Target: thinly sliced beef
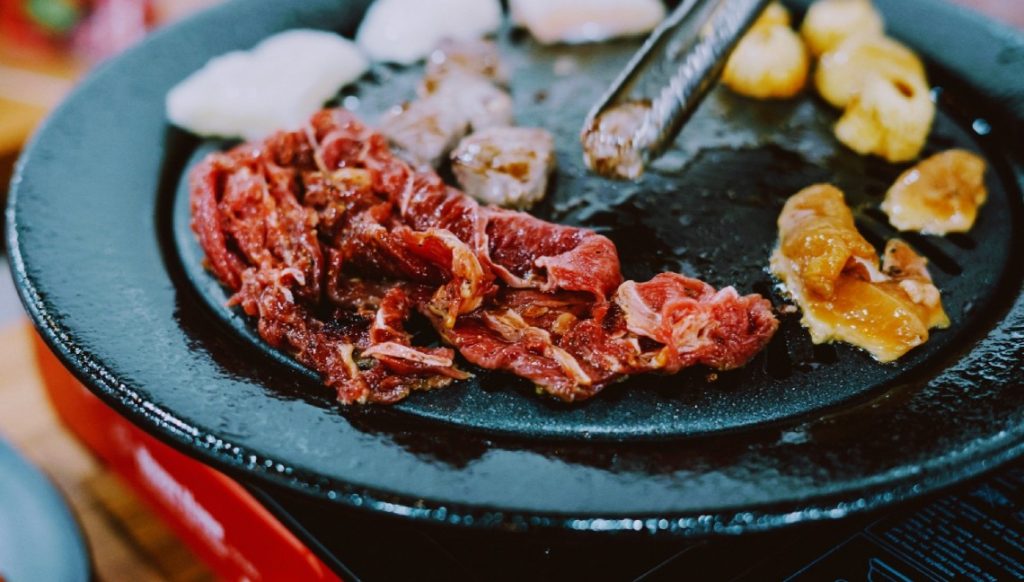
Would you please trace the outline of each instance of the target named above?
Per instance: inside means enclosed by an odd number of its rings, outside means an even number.
[[[626,282],[615,292],[614,301],[624,314],[625,328],[631,333],[654,341],[661,345],[654,359],[664,371],[671,373],[696,364],[702,364],[718,369],[725,370],[742,366],[764,347],[763,338],[772,336],[777,326],[770,304],[758,295],[740,296],[731,286],[718,291],[708,284],[673,273],[662,273],[645,283]]]
[[[396,402],[416,390],[434,389],[466,377],[450,347],[416,345],[405,324],[421,316],[468,361],[483,368],[508,371],[531,380],[538,388],[566,401],[586,399],[624,376],[648,372],[674,372],[697,363],[724,370],[744,364],[768,342],[777,325],[769,303],[758,295],[740,296],[731,288],[716,291],[700,281],[665,273],[645,283],[622,282],[617,253],[611,241],[586,229],[550,224],[524,213],[484,206],[446,184],[430,170],[415,170],[392,154],[385,139],[342,109],[318,112],[301,131],[280,133],[259,144],[249,144],[207,157],[191,174],[193,225],[214,274],[234,293],[230,301],[258,320],[258,332],[270,344],[290,352],[298,361],[318,371],[343,403]]]

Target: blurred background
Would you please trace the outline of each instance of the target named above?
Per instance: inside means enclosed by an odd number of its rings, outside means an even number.
[[[40,371],[48,364],[36,361],[35,338],[18,302],[0,244],[0,314],[0,578],[43,580],[76,580],[82,575],[83,565],[75,556],[87,552],[95,577],[101,580],[149,580],[198,581],[215,579],[210,571],[128,486],[91,454],[60,422],[49,404]],[[220,0],[0,0],[0,199],[5,199],[14,163],[34,129],[88,71],[138,41],[151,31]],[[66,521],[68,505],[79,526],[79,540],[48,535],[44,548],[19,547],[18,541],[3,531],[53,522],[68,532],[76,529]],[[15,454],[35,465],[57,488],[46,504],[33,502],[47,482],[26,463],[17,461]],[[17,485],[34,482],[34,492]],[[42,560],[49,564],[51,569],[36,569]]]
[[[5,257],[0,256],[0,465],[0,496],[4,495],[4,450],[8,442],[49,476],[72,507],[91,548],[93,567],[100,579],[119,580],[167,579],[172,580],[205,580],[213,577],[179,540],[130,490],[100,464],[62,427],[47,403],[33,349],[34,336],[22,313],[10,279]],[[0,199],[5,199],[11,172],[20,151],[35,128],[89,70],[143,38],[148,32],[221,0],[0,0]],[[1012,25],[1024,29],[1024,0],[950,0]],[[4,516],[4,499],[0,498],[0,521]]]

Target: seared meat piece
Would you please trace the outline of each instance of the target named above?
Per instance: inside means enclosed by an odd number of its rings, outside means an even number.
[[[845,40],[854,36],[871,37],[882,36],[884,29],[884,22],[881,15],[870,0],[816,0],[809,8],[802,22],[800,31],[812,55],[817,57],[835,48]]]
[[[555,163],[553,138],[549,131],[538,128],[496,127],[477,132],[463,139],[452,155],[452,170],[462,189],[468,194],[485,203],[508,207],[527,208],[544,197],[547,188],[549,175],[554,168]]]
[[[764,11],[747,34],[743,36],[726,63],[721,79],[722,83],[739,94],[758,99],[784,99],[792,97],[802,90],[806,82],[810,66],[810,60],[801,37],[790,26],[791,18],[787,9],[778,2],[773,2]]]
[[[481,77],[493,83],[502,85],[507,82],[507,73],[500,59],[500,55],[496,44],[488,40],[456,41],[447,38],[432,52],[426,64],[426,72],[419,89],[420,96],[430,95],[435,92],[444,79],[454,74],[467,74]]]
[[[821,55],[815,70],[815,85],[822,97],[834,106],[846,110],[833,129],[837,139],[858,153],[881,156],[891,162],[903,162],[916,158],[927,140],[935,115],[935,106],[930,97],[930,88],[924,65],[921,60],[911,49],[892,39],[878,35],[854,35]],[[851,6],[857,0],[842,0]]]
[[[469,132],[513,123],[513,102],[508,93],[493,83],[502,75],[496,47],[492,43],[484,41],[454,42],[443,42],[432,56],[427,68],[427,73],[419,89],[420,98],[387,115],[381,122],[381,131],[400,151],[403,157],[415,165],[437,166],[459,141]]]
[[[511,96],[505,91],[479,76],[464,74],[452,74],[447,77],[432,97],[452,106],[465,115],[471,132],[487,128],[510,125],[514,122],[513,115],[513,104]]]
[[[447,101],[437,96],[432,96],[408,103],[403,107],[392,111],[381,121],[380,130],[396,148],[401,156],[413,165],[437,167],[446,154],[457,144],[459,140],[469,130],[469,119],[455,102]]]
[[[447,77],[441,87],[433,94],[416,100],[388,114],[381,122],[380,130],[411,164],[437,167],[444,158],[469,131],[512,124],[512,99],[507,93],[479,77],[460,74]]]
[[[621,179],[636,179],[644,172],[643,160],[637,148],[636,137],[650,108],[650,104],[643,102],[627,102],[612,108],[602,114],[586,128],[581,136],[585,162],[590,169],[605,177]]]

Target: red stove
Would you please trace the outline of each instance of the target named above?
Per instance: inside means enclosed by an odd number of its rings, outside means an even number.
[[[269,580],[314,581],[415,579],[426,580],[552,580],[591,579],[630,580],[677,580],[695,576],[739,580],[782,579],[858,579],[887,581],[1024,578],[1024,468],[1020,464],[940,498],[925,501],[886,515],[871,515],[837,523],[806,526],[790,531],[706,542],[611,539],[595,537],[563,539],[481,533],[407,523],[393,517],[357,513],[233,479],[173,449],[121,417],[75,379],[37,337],[36,358],[54,408],[67,426],[141,497],[220,578],[227,580]]]
[[[284,580],[337,581],[339,577],[241,485],[223,474],[167,446],[116,413],[66,371],[37,336],[36,355],[52,405],[64,423],[104,462],[138,493],[195,553],[225,580]]]

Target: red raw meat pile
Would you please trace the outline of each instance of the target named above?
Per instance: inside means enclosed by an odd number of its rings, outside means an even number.
[[[426,170],[414,170],[391,153],[385,138],[362,125],[350,112],[336,108],[317,113],[302,131],[279,133],[263,142],[208,156],[191,174],[192,224],[215,275],[235,293],[230,301],[258,320],[258,332],[270,345],[288,350],[300,362],[318,371],[343,403],[396,402],[415,390],[438,388],[470,375],[458,367],[451,347],[415,346],[404,324],[417,313],[426,318],[446,343],[477,367],[513,372],[564,401],[585,400],[624,376],[646,372],[672,373],[697,363],[724,370],[741,366],[765,346],[778,326],[769,302],[758,295],[739,296],[732,287],[716,291],[705,283],[676,274],[661,274],[646,283],[623,282],[616,250],[611,240],[587,230],[548,223],[524,213],[482,206]]]

